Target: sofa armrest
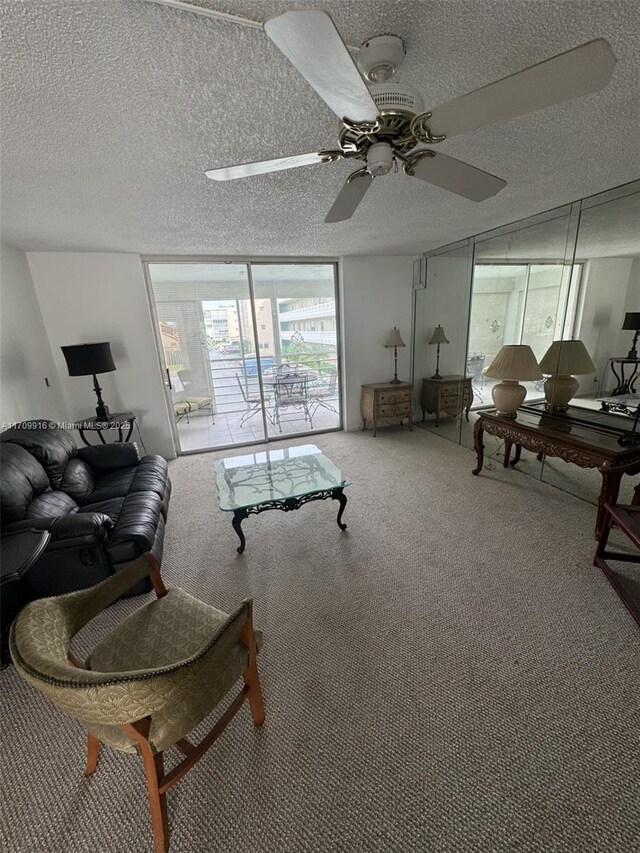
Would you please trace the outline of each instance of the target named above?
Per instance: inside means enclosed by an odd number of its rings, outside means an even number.
[[[71,547],[74,543],[69,540],[79,539],[94,538],[111,531],[114,525],[109,516],[98,512],[89,512],[85,513],[74,513],[64,516],[37,518],[30,519],[8,525],[4,529],[5,534],[25,530],[48,530],[51,535],[48,548],[54,543],[66,542]]]
[[[97,471],[106,472],[139,465],[140,457],[137,445],[134,441],[126,443],[114,443],[80,448],[77,453],[77,457],[85,462]]]

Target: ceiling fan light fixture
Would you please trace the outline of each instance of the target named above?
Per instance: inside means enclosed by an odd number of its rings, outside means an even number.
[[[367,170],[372,177],[377,177],[388,174],[393,167],[394,158],[392,146],[385,142],[379,142],[371,145],[367,153]]]

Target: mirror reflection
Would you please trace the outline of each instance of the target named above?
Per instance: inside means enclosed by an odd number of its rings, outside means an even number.
[[[616,465],[630,462],[624,448],[640,449],[638,418],[640,411],[640,360],[637,355],[640,321],[640,183],[635,183],[469,240],[427,256],[426,288],[416,292],[414,366],[415,392],[422,406],[420,426],[472,448],[477,442],[478,418],[486,428],[498,412],[503,433],[508,432],[509,418],[518,423],[511,436],[483,432],[485,467],[509,465],[597,504],[603,480],[599,467],[584,451],[584,442],[595,441],[594,459],[609,454]],[[566,446],[575,445],[570,465],[564,457],[519,447],[517,431],[530,421],[534,429],[557,436]],[[632,500],[633,477],[622,477],[619,500]]]

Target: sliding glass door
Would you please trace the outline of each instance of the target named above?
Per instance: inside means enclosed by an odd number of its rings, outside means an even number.
[[[147,263],[157,322],[157,333],[176,434],[181,452],[237,446],[295,434],[341,428],[335,264],[216,263],[167,261]]]

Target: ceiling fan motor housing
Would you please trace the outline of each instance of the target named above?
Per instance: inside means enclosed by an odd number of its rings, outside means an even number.
[[[419,92],[410,86],[397,83],[377,83],[369,86],[372,97],[382,116],[387,111],[411,113],[413,115],[425,112],[425,103]]]
[[[367,155],[367,170],[373,177],[377,177],[388,174],[391,170],[393,166],[393,151],[390,144],[383,142],[371,144],[368,150]]]

